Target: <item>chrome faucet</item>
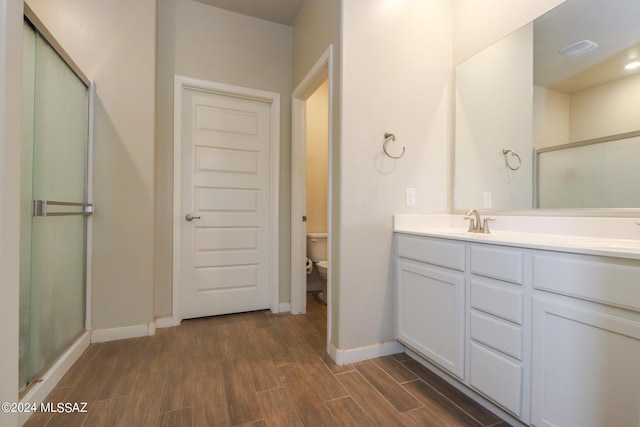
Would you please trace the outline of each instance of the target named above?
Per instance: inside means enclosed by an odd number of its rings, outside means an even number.
[[[479,213],[476,209],[469,209],[464,218],[470,221],[469,225],[468,232],[477,233],[490,234],[488,222],[491,221],[495,221],[495,218],[490,217],[486,218],[482,222]]]

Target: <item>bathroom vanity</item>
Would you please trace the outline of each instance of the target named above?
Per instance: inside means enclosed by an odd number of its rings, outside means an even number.
[[[410,354],[430,367],[435,367],[455,384],[485,398],[524,424],[539,426],[640,426],[640,229],[632,219],[614,218],[593,228],[588,219],[555,219],[498,217],[490,235],[467,232],[461,216],[447,215],[421,216],[397,215],[394,219],[396,246],[396,336]],[[521,233],[519,227],[530,227],[542,233]],[[584,232],[591,229],[599,233]]]

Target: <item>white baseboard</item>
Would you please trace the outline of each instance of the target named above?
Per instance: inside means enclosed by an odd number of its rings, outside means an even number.
[[[395,340],[388,340],[390,341],[381,342],[366,346],[348,349],[337,349],[331,342],[329,345],[329,355],[334,360],[337,365],[343,365],[380,357],[401,353],[405,351],[404,346]]]
[[[150,322],[149,321],[148,328],[148,332],[147,330],[148,336],[152,336],[155,335],[156,329],[156,322],[154,321]]]
[[[278,308],[278,313],[283,313],[290,312],[290,303],[286,302],[280,302]]]
[[[156,327],[159,328],[166,328],[170,327],[177,326],[179,325],[179,321],[177,324],[172,316],[167,316],[169,317],[164,317],[156,318],[155,323]]]
[[[26,393],[20,400],[20,402],[34,404],[39,408],[40,404],[54,388],[66,373],[88,347],[90,343],[91,333],[86,331],[69,347],[43,375],[40,382],[33,384]],[[19,412],[19,425],[23,425],[27,420],[31,414],[27,412]]]
[[[142,324],[123,327],[103,329],[98,329],[91,331],[91,342],[94,343],[105,342],[133,338],[148,336],[154,335],[156,326],[154,321],[148,324]]]

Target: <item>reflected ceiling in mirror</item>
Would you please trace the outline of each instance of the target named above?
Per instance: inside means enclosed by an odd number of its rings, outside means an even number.
[[[627,76],[639,70],[625,70],[625,65],[640,58],[640,0],[568,0],[534,21],[534,84],[568,94],[580,91]],[[571,56],[561,54],[562,49],[585,40],[594,42],[598,47],[581,55]]]

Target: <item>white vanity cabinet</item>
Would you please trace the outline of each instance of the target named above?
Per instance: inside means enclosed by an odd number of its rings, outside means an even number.
[[[397,309],[396,336],[399,341],[460,379],[464,379],[465,281],[464,272],[465,262],[465,245],[444,240],[400,235],[397,241],[398,252],[396,297]]]
[[[397,339],[420,356],[452,374],[459,384],[494,403],[525,425],[566,427],[579,426],[640,426],[640,257],[623,253],[580,252],[580,248],[556,250],[516,243],[494,244],[475,238],[448,238],[399,232],[397,238]]]
[[[640,261],[581,255],[535,252],[532,259],[534,291],[532,309],[533,330],[532,343],[532,423],[537,426],[640,426]]]

